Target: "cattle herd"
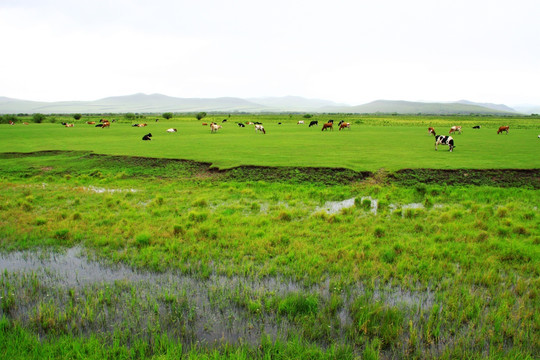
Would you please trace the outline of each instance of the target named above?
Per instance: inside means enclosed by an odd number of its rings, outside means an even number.
[[[435,136],[435,150],[438,150],[438,145],[449,145],[449,151],[452,152],[455,147],[454,140],[452,136],[448,135],[449,136],[441,135],[437,135],[433,127],[428,127],[428,134]],[[462,126],[452,126],[449,131],[449,134],[455,133],[462,134]],[[507,135],[509,131],[509,126],[500,126],[497,132],[497,135],[505,131]],[[480,124],[472,127],[474,129],[479,129],[481,128]],[[540,134],[539,137],[540,139]]]
[[[437,135],[434,127],[428,127],[428,134],[434,136],[435,140],[435,150],[438,150],[438,145],[445,145],[449,146],[449,151],[452,152],[456,146],[454,142],[454,138],[450,135],[454,133],[462,134],[462,126],[452,126],[449,131],[449,135]],[[243,128],[247,125],[254,125],[255,132],[258,133],[266,134],[266,131],[262,123],[248,121],[244,123],[236,122],[237,126]],[[105,128],[110,128],[111,122],[106,119],[101,119],[97,125],[95,121],[87,121],[86,124],[93,125],[96,127]],[[202,123],[203,127],[210,125],[211,133],[217,133],[223,126],[213,122],[211,123]],[[323,124],[321,131],[333,130],[334,121],[332,119]],[[338,125],[339,130],[346,129],[351,129],[351,123],[341,120]],[[507,136],[509,132],[509,126],[500,126],[496,133],[499,134],[505,132]],[[311,120],[308,127],[318,126],[318,120]],[[152,134],[150,133],[143,136],[142,140],[151,140]],[[73,123],[62,122],[61,125],[68,127],[74,127]],[[142,123],[140,124],[133,124],[132,127],[146,127],[147,123]],[[165,131],[171,133],[177,133],[177,128],[170,128]],[[299,120],[296,125],[303,125],[305,121]],[[472,129],[481,129],[480,125],[472,126]],[[14,122],[10,121],[9,125],[15,125]],[[224,119],[221,123],[225,123],[228,119]],[[29,125],[25,121],[24,125]],[[537,136],[540,140],[540,135]],[[281,125],[281,122],[277,124]]]

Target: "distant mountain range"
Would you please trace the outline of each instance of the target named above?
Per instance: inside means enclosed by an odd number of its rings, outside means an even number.
[[[382,113],[447,115],[452,114],[472,114],[515,115],[520,113],[506,105],[483,103],[476,103],[464,100],[450,103],[416,102],[402,101],[377,100],[363,105],[351,106],[326,100],[314,99],[309,99],[293,96],[257,98],[244,99],[231,97],[211,98],[179,98],[158,94],[147,95],[139,93],[133,95],[110,97],[92,101],[41,102],[0,97],[0,114],[37,113],[49,114],[54,113],[152,113],[172,112],[183,113],[206,111],[207,112],[302,112],[325,113]]]

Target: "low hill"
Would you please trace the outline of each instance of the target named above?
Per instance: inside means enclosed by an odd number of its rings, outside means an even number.
[[[293,96],[243,99],[232,97],[210,98],[179,98],[158,94],[145,94],[139,93],[125,96],[109,97],[93,101],[40,102],[0,97],[0,114],[35,113],[49,114],[54,113],[152,113],[171,112],[184,113],[204,111],[211,112],[302,112],[325,113],[387,113],[410,114],[435,114],[440,115],[467,114],[517,115],[516,111],[504,105],[474,103],[463,100],[453,103],[434,103],[380,100],[357,106],[349,106],[326,100],[314,99],[309,99]]]
[[[511,110],[499,110],[474,104],[454,103],[430,103],[418,102],[400,101],[378,100],[362,105],[354,106],[346,108],[334,108],[333,110],[337,112],[364,113],[387,113],[410,114],[432,114],[439,115],[462,114],[466,115],[471,114],[486,114],[509,115],[515,115],[518,113]]]
[[[177,112],[220,111],[229,111],[258,112],[265,110],[264,106],[259,105],[243,99],[228,97],[207,99],[205,98],[177,98],[159,94],[148,95],[139,93],[132,95],[105,98],[93,101],[44,102],[38,102],[23,100],[12,99],[4,97],[0,98],[0,113],[117,113],[124,113],[129,112],[142,113]]]

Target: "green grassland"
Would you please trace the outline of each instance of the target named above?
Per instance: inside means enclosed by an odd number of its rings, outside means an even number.
[[[108,154],[165,158],[186,159],[212,163],[216,168],[224,169],[242,165],[310,167],[343,167],[359,171],[375,171],[381,168],[393,171],[408,168],[427,168],[448,169],[463,168],[478,169],[501,168],[540,168],[540,163],[538,134],[540,129],[539,119],[454,117],[414,119],[410,117],[366,118],[359,116],[318,116],[314,118],[321,123],[331,118],[336,119],[336,130],[321,132],[321,126],[308,128],[307,124],[295,125],[300,116],[289,120],[289,116],[263,115],[255,116],[239,115],[230,118],[215,116],[202,120],[220,122],[224,118],[229,119],[217,133],[211,134],[208,126],[201,126],[202,122],[188,117],[156,122],[153,118],[139,120],[150,124],[144,128],[132,128],[130,123],[123,122],[113,123],[110,129],[103,129],[85,124],[83,119],[72,128],[66,128],[58,124],[31,124],[27,126],[2,126],[0,133],[0,152],[28,152],[44,150],[76,150],[93,151],[99,154]],[[434,149],[434,138],[427,135],[427,126],[434,126],[439,134],[447,134],[451,125],[461,123],[464,129],[463,134],[454,136],[457,149],[450,155],[446,146],[441,146],[437,153]],[[259,121],[264,124],[267,134],[256,134],[252,125],[240,129],[234,122]],[[351,130],[337,131],[337,122],[341,119],[352,122]],[[511,124],[510,135],[497,135],[496,131],[501,124]],[[153,141],[143,143],[140,138],[148,132],[153,134]],[[179,133],[168,134],[165,130],[170,127],[177,128]],[[480,130],[472,130],[473,124],[484,124]]]
[[[242,116],[241,121],[262,121],[269,132],[264,136],[228,123],[217,135],[190,118],[163,119],[144,128],[131,128],[128,122],[113,123],[110,129],[97,129],[82,122],[69,129],[58,124],[0,125],[0,247],[4,254],[20,251],[83,249],[83,253],[105,267],[126,264],[149,279],[67,284],[48,268],[29,271],[3,271],[0,275],[0,357],[6,358],[305,359],[536,359],[540,353],[540,237],[539,194],[537,186],[489,186],[489,179],[470,186],[466,181],[418,183],[414,175],[394,175],[393,171],[405,168],[533,169],[532,176],[538,178],[537,120],[526,119],[394,117],[345,117],[353,122],[352,131],[327,133],[298,124],[287,116]],[[446,128],[457,121],[465,126],[454,153],[433,150],[433,138],[427,135],[427,126]],[[293,171],[291,166],[348,168],[372,173],[345,182],[324,172]],[[262,165],[279,167],[214,171],[206,164],[189,161],[172,161],[165,158],[198,160],[223,169],[241,165]],[[496,129],[502,121],[512,124],[510,135],[496,135]],[[349,206],[331,213],[326,210],[330,203],[349,200]],[[230,330],[243,332],[234,342],[225,336]],[[217,342],[199,341],[204,334],[216,335]],[[145,143],[139,138],[149,131],[155,139]],[[163,130],[175,126],[180,132],[169,135]],[[509,154],[492,155],[503,147]],[[481,123],[480,132],[469,128]],[[175,283],[179,278],[186,279],[182,286]],[[248,335],[261,328],[254,339]]]

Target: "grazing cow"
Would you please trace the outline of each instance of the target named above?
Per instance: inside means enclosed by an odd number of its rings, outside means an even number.
[[[344,124],[344,120],[340,120],[338,124],[339,127],[343,122]]]
[[[74,124],[73,123],[69,123],[69,124],[64,125],[67,127],[74,127]]]
[[[27,122],[23,122],[23,125],[29,125],[29,123]]]
[[[61,122],[61,125],[65,126],[68,124],[65,122]]]
[[[222,126],[214,123],[213,122],[210,126],[211,130],[211,133],[217,132],[218,130],[222,128]]]
[[[152,134],[150,133],[147,134],[142,137],[142,140],[151,140]]]
[[[133,124],[132,127],[139,127],[139,124]]]
[[[454,132],[459,132],[460,135],[462,131],[462,127],[460,126],[452,126],[449,132],[449,134],[452,134]]]
[[[497,132],[497,134],[499,134],[503,132],[506,132],[507,135],[509,131],[509,126],[503,126],[499,127],[499,128]]]
[[[237,123],[238,126],[243,128],[244,126],[245,128],[245,125],[241,123]]]
[[[323,131],[329,129],[333,131],[333,123],[329,123],[331,122],[323,124],[323,126],[321,131]]]
[[[102,128],[105,128],[108,127],[106,128],[110,127],[110,122],[106,121],[108,122],[104,122],[102,125]]]
[[[278,125],[282,125],[282,123],[280,122],[278,122]]]
[[[479,129],[482,127],[479,125],[471,127],[474,129]]]
[[[95,127],[101,127],[102,129],[103,125],[104,124],[96,124]]]
[[[227,122],[227,119],[223,119],[222,122],[223,123]]]
[[[428,134],[431,135],[431,134],[435,135],[435,129],[433,127],[429,127],[428,130]]]
[[[266,134],[265,130],[262,124],[256,124],[255,127],[255,132],[257,133],[259,131],[263,133],[264,134]]]
[[[145,127],[148,125],[145,123],[141,124],[136,125],[139,127]]]
[[[350,126],[351,124],[347,122],[342,122],[339,127],[339,130],[341,130],[345,128],[348,128],[350,131]]]
[[[86,124],[88,124],[93,125],[97,123],[94,121],[87,121]]]
[[[202,123],[203,126],[207,126],[209,124],[207,123]]]
[[[14,125],[14,122],[11,120],[9,120],[9,124],[12,125]]]
[[[315,126],[313,125],[318,126],[318,121],[316,120],[312,121],[311,121],[308,127]]]
[[[335,120],[331,119],[330,120],[329,119],[327,123],[332,123],[333,125],[334,121]]]
[[[170,128],[165,131],[171,133],[177,132],[177,129],[173,128]]]
[[[448,145],[449,147],[449,151],[452,152],[453,152],[453,148],[455,147],[453,138],[450,136],[438,135],[434,134],[435,136],[435,150],[438,150],[438,145]]]
[[[254,123],[250,121],[246,122],[245,124],[249,125],[253,125]]]
[[[304,122],[305,121],[301,120],[297,122],[297,125],[304,124]]]

